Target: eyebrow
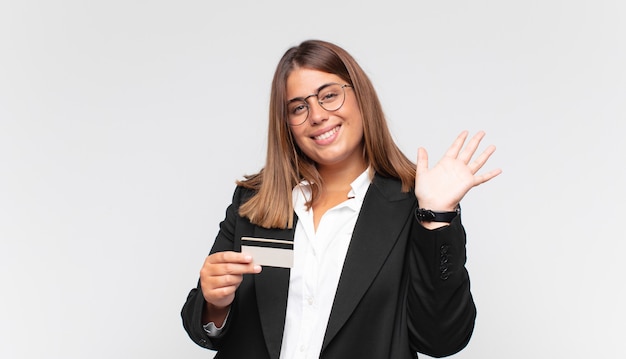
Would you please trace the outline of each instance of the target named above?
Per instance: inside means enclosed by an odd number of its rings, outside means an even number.
[[[333,84],[335,84],[335,82],[330,82],[322,85],[317,88],[315,93],[311,94],[312,95],[316,95],[324,88]],[[287,103],[291,103],[297,101],[304,101],[304,98],[306,97],[296,97],[287,101]],[[307,95],[307,97],[309,96],[311,95]]]

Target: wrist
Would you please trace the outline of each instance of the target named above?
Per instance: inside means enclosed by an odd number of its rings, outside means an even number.
[[[449,223],[457,217],[460,213],[460,207],[457,205],[453,210],[445,211],[436,211],[431,209],[425,208],[417,208],[414,213],[416,219],[421,223],[430,223],[434,222],[441,223]]]
[[[219,327],[221,327],[224,321],[230,310],[230,305],[224,307],[216,306],[210,303],[206,302],[202,315],[202,324],[206,324],[211,322],[215,323]]]

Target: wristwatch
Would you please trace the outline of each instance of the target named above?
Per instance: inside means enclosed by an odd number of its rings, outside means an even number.
[[[450,223],[460,212],[460,208],[458,205],[454,211],[446,212],[437,212],[427,209],[421,208],[415,209],[415,216],[418,221],[423,222],[445,222]]]

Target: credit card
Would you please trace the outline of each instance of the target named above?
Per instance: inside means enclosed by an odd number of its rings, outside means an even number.
[[[266,266],[286,268],[293,268],[293,241],[285,240],[261,238],[247,237],[242,237],[241,240],[242,245],[241,252],[251,255],[254,263],[262,266]]]

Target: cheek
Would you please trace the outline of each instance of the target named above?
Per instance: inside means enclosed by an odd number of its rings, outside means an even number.
[[[297,147],[301,149],[303,144],[304,144],[304,138],[302,133],[296,129],[291,129],[291,135],[294,142]]]
[[[355,136],[363,138],[364,134],[364,128],[362,118],[359,117],[354,119],[348,124],[352,132],[353,132]]]

